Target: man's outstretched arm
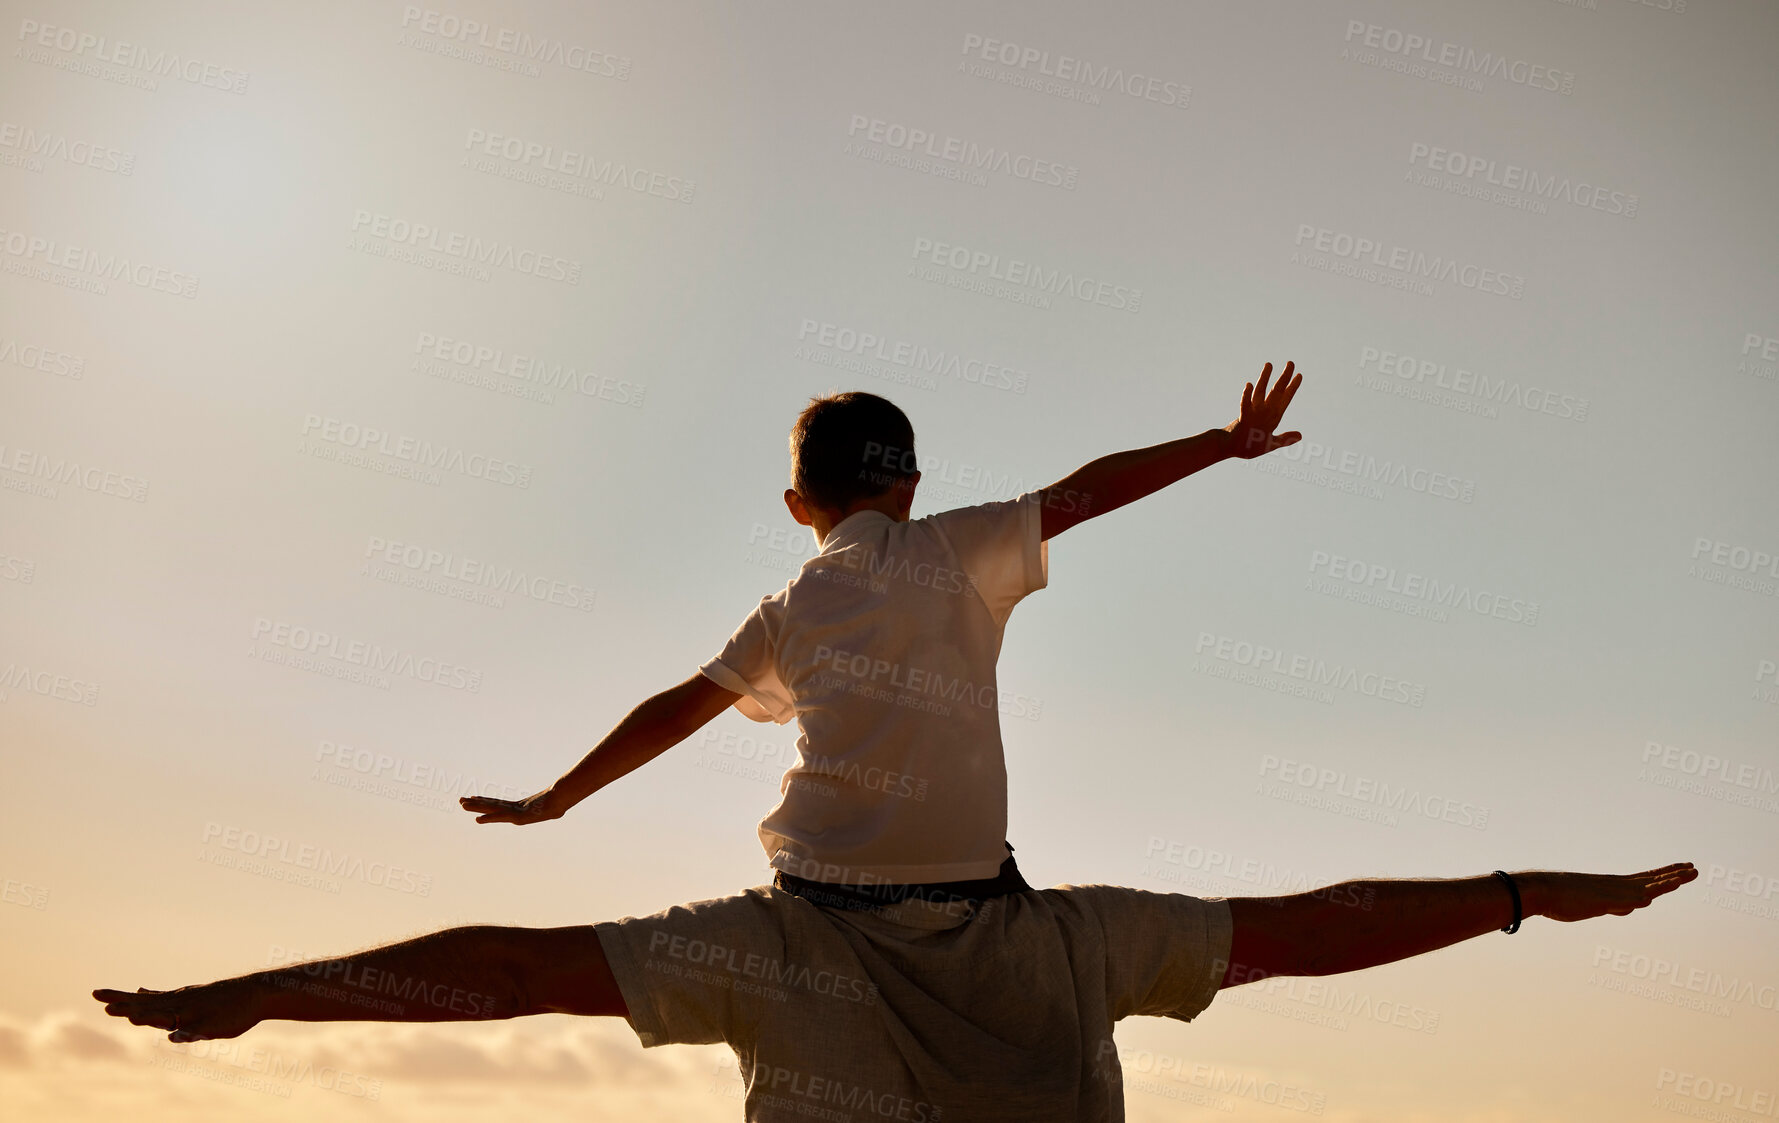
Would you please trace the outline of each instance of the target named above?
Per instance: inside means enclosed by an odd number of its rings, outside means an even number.
[[[177,1042],[237,1037],[263,1020],[432,1022],[501,1019],[545,1013],[627,1016],[628,1010],[592,925],[544,929],[478,925],[443,930],[375,949],[168,991],[99,989],[92,993],[109,1014],[169,1032],[169,1040]]]
[[[526,824],[558,818],[583,799],[658,756],[691,735],[736,702],[741,696],[698,673],[676,686],[655,695],[634,707],[578,764],[547,789],[518,801],[476,796],[460,798],[461,807],[478,815],[477,822]]]
[[[1268,898],[1229,898],[1233,927],[1230,955],[1222,987],[1232,987],[1276,975],[1317,976],[1347,972],[1408,958],[1507,927],[1513,920],[1512,893],[1503,878],[1492,875],[1451,879],[1390,879],[1350,881],[1310,893]],[[1511,874],[1520,894],[1523,917],[1545,916],[1565,923],[1609,914],[1624,915],[1698,877],[1692,863],[1680,863],[1631,875],[1604,875],[1530,870]]]
[[[1081,522],[1138,500],[1210,465],[1229,458],[1251,459],[1301,440],[1301,432],[1273,433],[1302,380],[1301,374],[1293,375],[1294,363],[1288,361],[1277,385],[1267,392],[1273,365],[1266,363],[1258,384],[1246,384],[1238,418],[1227,426],[1150,447],[1113,454],[1094,460],[1041,492],[1041,538],[1048,539]]]

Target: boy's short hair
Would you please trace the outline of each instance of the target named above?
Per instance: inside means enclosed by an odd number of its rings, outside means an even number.
[[[854,501],[882,496],[897,482],[917,473],[913,427],[904,413],[888,399],[867,392],[851,391],[823,397],[812,397],[792,428],[789,441],[792,462],[791,483],[795,491],[825,509],[844,513]]]

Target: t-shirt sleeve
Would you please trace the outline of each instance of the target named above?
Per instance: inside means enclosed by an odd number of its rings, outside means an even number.
[[[784,601],[782,593],[763,597],[730,638],[720,654],[699,667],[700,672],[723,688],[742,695],[734,705],[737,710],[754,721],[786,724],[795,716],[794,698],[777,671],[777,643]]]
[[[1189,1022],[1208,1006],[1222,985],[1233,935],[1231,913],[1226,900],[1111,886],[1069,887],[1096,916],[1105,942],[1105,973],[1109,1011],[1114,1021],[1131,1016],[1163,1016]]]
[[[668,1044],[743,1044],[752,1039],[771,991],[761,981],[785,973],[785,942],[770,901],[756,888],[734,896],[672,906],[650,916],[595,923],[594,930],[627,1009],[627,1020],[645,1049]]]
[[[1048,542],[1042,538],[1041,492],[1033,490],[1011,499],[957,508],[930,516],[957,556],[959,568],[969,576],[997,622],[1004,625],[1015,605],[1029,593],[1048,586]]]

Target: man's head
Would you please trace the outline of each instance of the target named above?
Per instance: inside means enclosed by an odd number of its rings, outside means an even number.
[[[811,399],[790,432],[791,486],[783,496],[797,522],[813,527],[823,540],[832,526],[857,510],[876,509],[900,521],[907,519],[919,475],[912,426],[905,414],[889,400],[867,392],[854,391]]]

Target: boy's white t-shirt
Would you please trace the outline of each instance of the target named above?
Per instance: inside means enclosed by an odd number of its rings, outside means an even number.
[[[741,696],[735,707],[753,721],[799,722],[798,759],[781,780],[782,799],[758,825],[772,868],[812,880],[853,884],[936,882],[993,877],[1006,859],[1007,785],[999,718],[1003,701],[995,675],[1004,629],[1014,605],[1048,581],[1048,548],[1041,536],[1039,491],[900,522],[876,510],[857,511],[843,518],[782,590],[763,599],[701,673]]]

